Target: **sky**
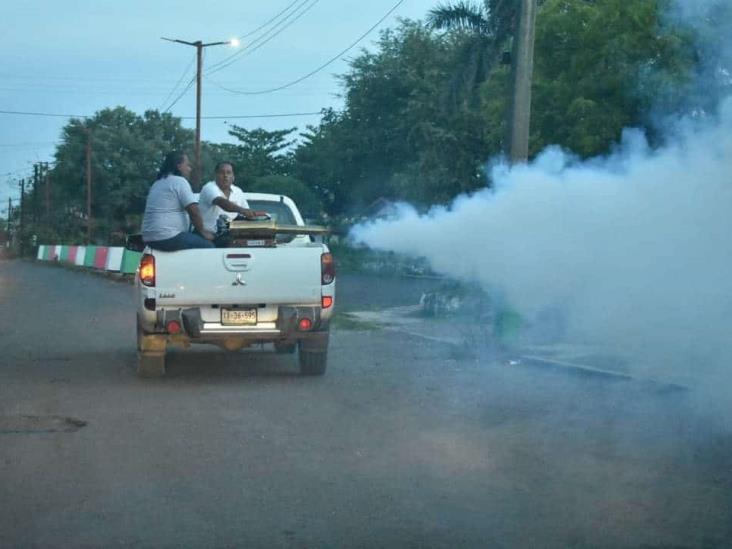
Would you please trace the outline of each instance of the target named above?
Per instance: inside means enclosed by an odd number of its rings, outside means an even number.
[[[4,43],[0,55],[0,111],[87,115],[108,107],[123,106],[139,114],[150,108],[164,109],[178,94],[169,95],[185,72],[184,85],[194,75],[194,47],[162,41],[161,37],[214,42],[247,35],[290,6],[268,29],[281,20],[280,33],[257,49],[204,79],[202,116],[229,116],[319,112],[322,108],[342,106],[337,75],[347,72],[349,60],[364,47],[372,47],[380,29],[396,26],[398,18],[422,19],[438,0],[402,0],[398,7],[371,33],[353,49],[320,72],[298,84],[281,91],[259,95],[236,95],[217,86],[246,91],[265,90],[292,82],[327,62],[354,42],[397,4],[398,0],[345,1],[323,0],[274,0],[270,2],[211,0],[205,4],[190,1],[92,0],[26,0],[22,2],[4,2],[0,28]],[[17,179],[31,176],[33,162],[52,161],[54,149],[67,118],[0,114],[0,217],[4,215],[9,195],[15,200],[19,195]],[[262,127],[270,130],[318,123],[319,115],[309,115],[285,118],[231,119],[233,123],[247,128]],[[202,120],[202,139],[215,142],[232,142],[225,120]],[[170,110],[175,116],[195,117],[195,86],[191,88]],[[237,51],[227,46],[205,48],[204,71]],[[183,126],[195,128],[194,119],[184,119]],[[243,46],[259,35],[242,38]]]

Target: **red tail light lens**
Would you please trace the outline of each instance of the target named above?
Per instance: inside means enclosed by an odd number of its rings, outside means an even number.
[[[167,322],[166,327],[168,333],[172,334],[176,334],[180,333],[182,329],[181,325],[178,321],[174,320],[171,320]]]
[[[141,259],[139,269],[140,280],[143,285],[151,287],[155,286],[155,257],[149,254],[144,254]]]
[[[307,331],[311,329],[312,327],[312,323],[311,319],[307,318],[301,318],[298,324],[298,327],[300,331]]]
[[[322,285],[327,285],[333,283],[335,279],[335,267],[334,260],[332,254],[328,253],[321,254],[321,281]]]
[[[322,300],[321,305],[323,309],[325,309],[330,308],[333,304],[334,300],[332,296],[322,296]]]

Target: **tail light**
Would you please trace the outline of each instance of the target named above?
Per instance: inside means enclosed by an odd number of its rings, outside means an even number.
[[[167,332],[171,334],[176,334],[180,333],[182,329],[181,324],[177,321],[175,320],[171,320],[167,322],[166,327]]]
[[[309,331],[312,327],[312,320],[306,317],[299,320],[298,327],[300,331]]]
[[[321,281],[322,285],[327,285],[333,283],[335,279],[335,267],[334,260],[332,254],[328,253],[321,254]]]
[[[139,274],[141,283],[146,286],[151,287],[155,287],[155,259],[153,255],[148,254],[144,254],[141,259],[139,269]]]
[[[321,306],[323,309],[327,309],[331,307],[333,303],[334,300],[332,296],[322,296],[321,302]]]

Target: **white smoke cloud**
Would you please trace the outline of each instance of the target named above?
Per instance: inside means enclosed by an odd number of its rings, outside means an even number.
[[[548,149],[531,164],[510,169],[502,164],[491,169],[496,189],[457,198],[449,208],[435,208],[424,216],[401,204],[399,219],[377,221],[354,228],[352,238],[375,248],[426,257],[436,271],[460,279],[479,282],[490,291],[499,292],[527,319],[546,309],[562,308],[568,321],[569,337],[597,342],[646,359],[646,368],[650,364],[679,379],[695,370],[709,376],[721,372],[732,345],[732,172],[729,161],[732,150],[732,100],[722,106],[718,120],[702,128],[682,123],[683,131],[661,150],[650,150],[640,132],[628,131],[616,154],[582,163],[556,148]]]

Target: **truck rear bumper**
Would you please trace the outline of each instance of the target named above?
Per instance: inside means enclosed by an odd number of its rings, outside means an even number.
[[[166,334],[169,322],[176,321],[182,329],[175,339],[187,339],[191,342],[211,342],[235,338],[245,342],[265,342],[269,341],[294,342],[301,340],[317,340],[323,333],[327,334],[329,327],[329,320],[322,317],[320,307],[312,306],[279,306],[277,320],[273,322],[262,322],[257,325],[247,326],[237,326],[223,325],[218,322],[206,322],[202,320],[200,309],[196,307],[169,309],[158,309],[155,313],[154,323],[142,326],[144,332],[151,334]],[[299,328],[300,321],[306,318],[310,320],[310,328],[306,331]]]

